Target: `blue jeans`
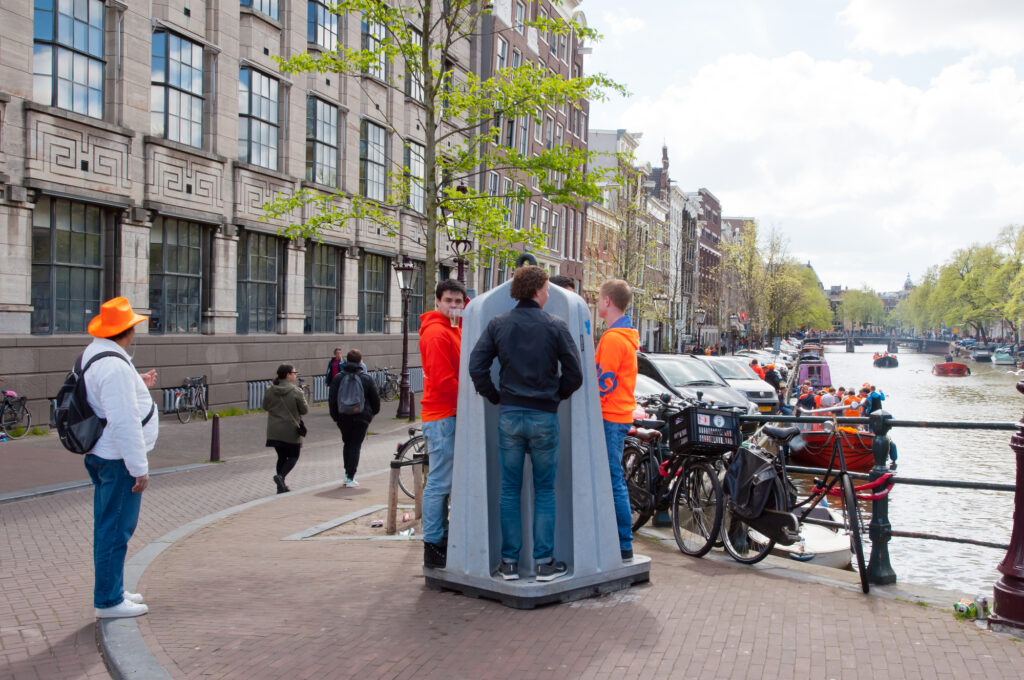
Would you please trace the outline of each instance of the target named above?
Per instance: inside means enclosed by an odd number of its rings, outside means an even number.
[[[612,494],[621,550],[628,550],[632,549],[631,512],[629,498],[621,462],[624,448],[624,439],[630,428],[629,424],[608,422],[603,421],[611,480]]]
[[[88,453],[83,461],[94,485],[94,565],[95,571],[94,594],[94,606],[101,609],[116,606],[122,602],[124,589],[123,575],[127,546],[137,525],[143,493],[131,493],[135,482],[122,460],[107,460]]]
[[[441,544],[448,532],[448,497],[451,492],[455,437],[456,417],[452,416],[441,420],[424,422],[422,428],[427,444],[428,461],[429,469],[422,502],[422,522],[423,540],[430,543]]]
[[[528,452],[531,457],[534,495],[533,532],[533,558],[538,562],[546,562],[553,558],[553,546],[556,510],[555,488],[559,451],[559,425],[557,413],[528,409],[499,413],[498,454],[501,471],[500,520],[502,531],[501,558],[505,561],[518,561],[522,543],[521,496],[525,456]]]

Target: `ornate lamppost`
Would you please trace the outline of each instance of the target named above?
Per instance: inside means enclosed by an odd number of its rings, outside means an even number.
[[[728,315],[729,322],[730,350],[730,354],[735,354],[735,347],[737,340],[738,315],[734,312],[733,312]]]
[[[698,308],[695,312],[695,318],[697,325],[697,347],[703,348],[702,339],[702,327],[706,318],[706,311],[702,308]]]
[[[406,254],[400,264],[396,262],[394,266],[403,300],[402,327],[403,336],[402,347],[402,361],[399,402],[396,418],[408,418],[410,422],[415,420],[414,396],[410,389],[408,361],[408,318],[410,297],[415,285],[419,269]]]
[[[465,266],[468,261],[464,256],[472,248],[473,242],[469,239],[460,238],[451,240],[450,245],[455,254],[454,260],[457,265],[457,278],[461,283],[465,284]]]

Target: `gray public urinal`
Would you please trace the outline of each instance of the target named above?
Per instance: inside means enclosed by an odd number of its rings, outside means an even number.
[[[472,300],[464,312],[450,518],[446,569],[423,568],[428,587],[457,591],[469,596],[493,599],[513,608],[528,609],[545,603],[566,602],[618,590],[649,579],[650,557],[637,555],[627,563],[621,559],[612,495],[595,368],[595,351],[588,307],[580,296],[553,285],[544,310],[566,321],[580,351],[584,385],[558,407],[561,445],[556,485],[556,523],[553,557],[568,564],[568,574],[552,581],[536,582],[532,556],[533,494],[529,455],[525,466],[522,505],[523,542],[519,564],[520,580],[504,581],[495,573],[500,562],[501,531],[499,517],[500,471],[497,454],[498,408],[476,393],[468,373],[469,356],[490,319],[513,308],[517,302],[510,297],[510,281]],[[491,374],[497,386],[499,362],[495,360]]]

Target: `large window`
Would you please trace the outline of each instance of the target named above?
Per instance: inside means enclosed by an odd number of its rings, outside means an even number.
[[[305,303],[305,314],[304,333],[337,333],[336,322],[339,292],[341,254],[338,248],[321,244],[310,244],[306,250]]]
[[[360,148],[360,194],[368,198],[380,201],[384,201],[386,197],[386,170],[387,148],[385,128],[367,120],[363,120],[361,125]]]
[[[99,207],[45,196],[39,200],[34,209],[32,225],[32,270],[31,295],[33,307],[30,330],[34,333],[85,333],[90,319],[99,313],[102,278],[103,213]]]
[[[425,312],[425,262],[413,260],[412,263],[419,268],[415,280],[413,288],[410,294],[408,312],[408,328],[410,332],[418,332],[420,325],[420,316]]]
[[[372,52],[376,55],[365,71],[366,74],[384,81],[387,75],[387,56],[383,49],[383,45],[385,38],[385,28],[383,24],[367,19],[364,15],[361,24],[362,49]]]
[[[241,6],[250,7],[276,20],[279,18],[278,6],[279,4],[278,0],[241,0]]]
[[[405,149],[405,161],[404,166],[406,170],[407,183],[408,207],[423,214],[425,203],[425,192],[424,185],[425,179],[424,146],[414,142],[409,142]]]
[[[519,0],[515,4],[515,15],[513,29],[522,34],[525,32],[525,15],[526,11],[525,4]]]
[[[405,92],[410,98],[422,103],[424,95],[423,90],[424,85],[423,72],[418,66],[420,62],[417,60],[407,60],[407,64]],[[411,27],[409,29],[409,42],[417,48],[422,47],[422,33]],[[416,54],[420,53],[418,48]]]
[[[338,15],[330,11],[325,3],[311,0],[308,3],[307,26],[307,41],[317,45],[328,51],[333,51],[337,48],[338,32]]]
[[[34,0],[33,99],[38,103],[55,106],[96,118],[103,118],[104,72],[104,22],[105,4],[99,0]]]
[[[496,61],[495,72],[505,69],[507,64],[508,44],[504,39],[498,37],[497,41]]]
[[[383,256],[365,252],[360,262],[358,301],[359,312],[358,333],[383,333],[385,329],[385,318],[387,311],[389,273],[390,269],[388,259]]]
[[[242,230],[238,245],[237,276],[237,323],[236,330],[238,334],[257,333],[275,333],[278,305],[278,288],[280,253],[280,242],[275,236]]]
[[[316,97],[309,97],[307,101],[306,164],[306,179],[322,184],[332,186],[337,186],[338,132],[338,108]]]
[[[273,170],[277,170],[278,160],[278,81],[258,71],[248,68],[241,68],[239,80],[239,160]]]
[[[151,134],[196,147],[202,147],[203,93],[203,50],[201,46],[169,32],[160,31],[153,34],[151,86]]]
[[[202,255],[202,228],[199,224],[173,219],[157,218],[150,231],[150,284],[149,305],[151,311],[149,325],[151,333],[199,333],[201,329]]]

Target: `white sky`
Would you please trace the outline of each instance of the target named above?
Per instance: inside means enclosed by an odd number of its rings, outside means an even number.
[[[631,98],[592,103],[590,127],[644,133],[637,160],[660,164],[662,143],[668,143],[672,176],[687,192],[705,186],[723,202],[723,216],[756,216],[763,230],[775,226],[788,237],[790,254],[813,265],[825,285],[868,286],[880,291],[899,289],[909,272],[915,283],[928,266],[944,262],[953,249],[994,239],[1001,227],[1024,220],[1024,0],[635,0],[585,0],[579,9],[604,37],[587,61],[589,72],[604,72],[628,86]]]

